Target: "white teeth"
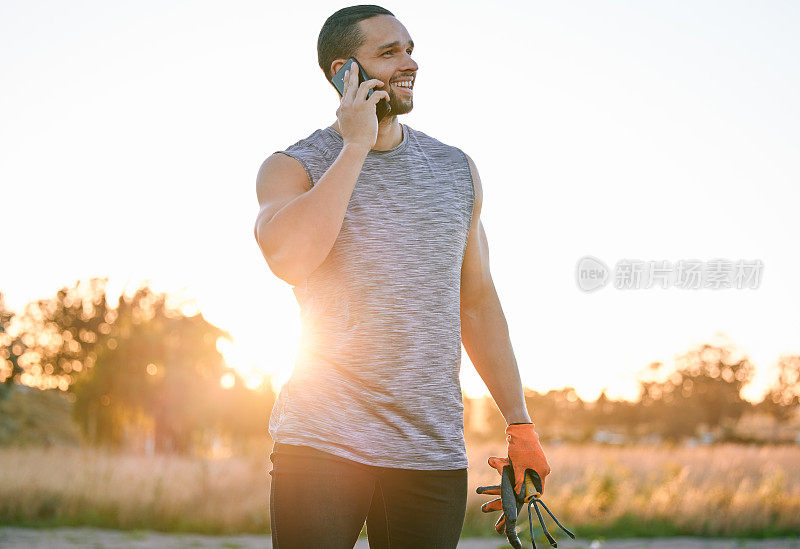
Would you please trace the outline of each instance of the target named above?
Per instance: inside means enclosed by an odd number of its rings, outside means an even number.
[[[395,82],[394,84],[397,86],[406,87],[411,88],[411,81],[403,81],[401,82]]]

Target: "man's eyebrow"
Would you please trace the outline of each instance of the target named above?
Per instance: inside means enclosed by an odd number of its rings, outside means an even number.
[[[379,51],[395,47],[400,45],[400,41],[395,41],[390,43],[389,43],[379,46],[375,51]],[[414,48],[414,44],[413,40],[409,40],[408,44],[409,44],[411,48]]]

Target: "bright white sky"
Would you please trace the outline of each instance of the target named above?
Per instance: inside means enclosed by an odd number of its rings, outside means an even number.
[[[524,385],[540,391],[572,385],[583,399],[594,399],[605,386],[612,397],[635,397],[634,375],[653,361],[671,362],[675,356],[721,332],[748,354],[759,369],[758,383],[745,395],[755,400],[781,353],[800,353],[797,222],[800,134],[800,5],[792,2],[689,1],[473,2],[434,3],[415,1],[380,4],[393,12],[413,36],[419,69],[414,110],[400,121],[464,150],[476,161],[485,189],[483,221],[489,238],[493,276],[506,314]],[[0,276],[0,289],[15,310],[80,280],[109,276],[111,297],[148,279],[156,291],[183,292],[211,322],[234,334],[235,344],[222,348],[229,363],[248,376],[274,372],[276,388],[290,375],[301,326],[291,288],[271,274],[253,238],[256,171],[266,157],[334,121],[338,98],[316,64],[316,40],[324,19],[346,4],[335,2],[71,1],[6,0],[0,6],[0,198],[6,243]],[[619,260],[760,259],[765,264],[759,289],[697,290],[668,289],[579,291],[574,278],[576,262],[588,254],[612,266]],[[487,392],[464,352],[462,387],[469,396]]]

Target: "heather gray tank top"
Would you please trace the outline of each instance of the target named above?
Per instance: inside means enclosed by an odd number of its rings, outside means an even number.
[[[347,207],[341,230],[326,260],[301,284],[293,288],[301,312],[302,336],[291,378],[281,389],[270,416],[269,432],[275,442],[308,446],[368,465],[424,470],[468,468],[463,429],[463,407],[459,375],[461,355],[460,308],[460,275],[474,203],[474,189],[468,161],[462,151],[402,124],[403,141],[392,150],[369,151]],[[344,143],[340,134],[327,126],[281,152],[298,160],[305,168],[311,185],[316,184],[338,156]]]

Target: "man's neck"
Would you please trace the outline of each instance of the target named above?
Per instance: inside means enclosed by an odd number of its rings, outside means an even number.
[[[377,139],[375,144],[371,150],[388,150],[396,147],[403,141],[403,130],[396,116],[391,116],[385,118],[379,122]],[[341,130],[337,119],[330,127],[336,131],[341,135]]]

